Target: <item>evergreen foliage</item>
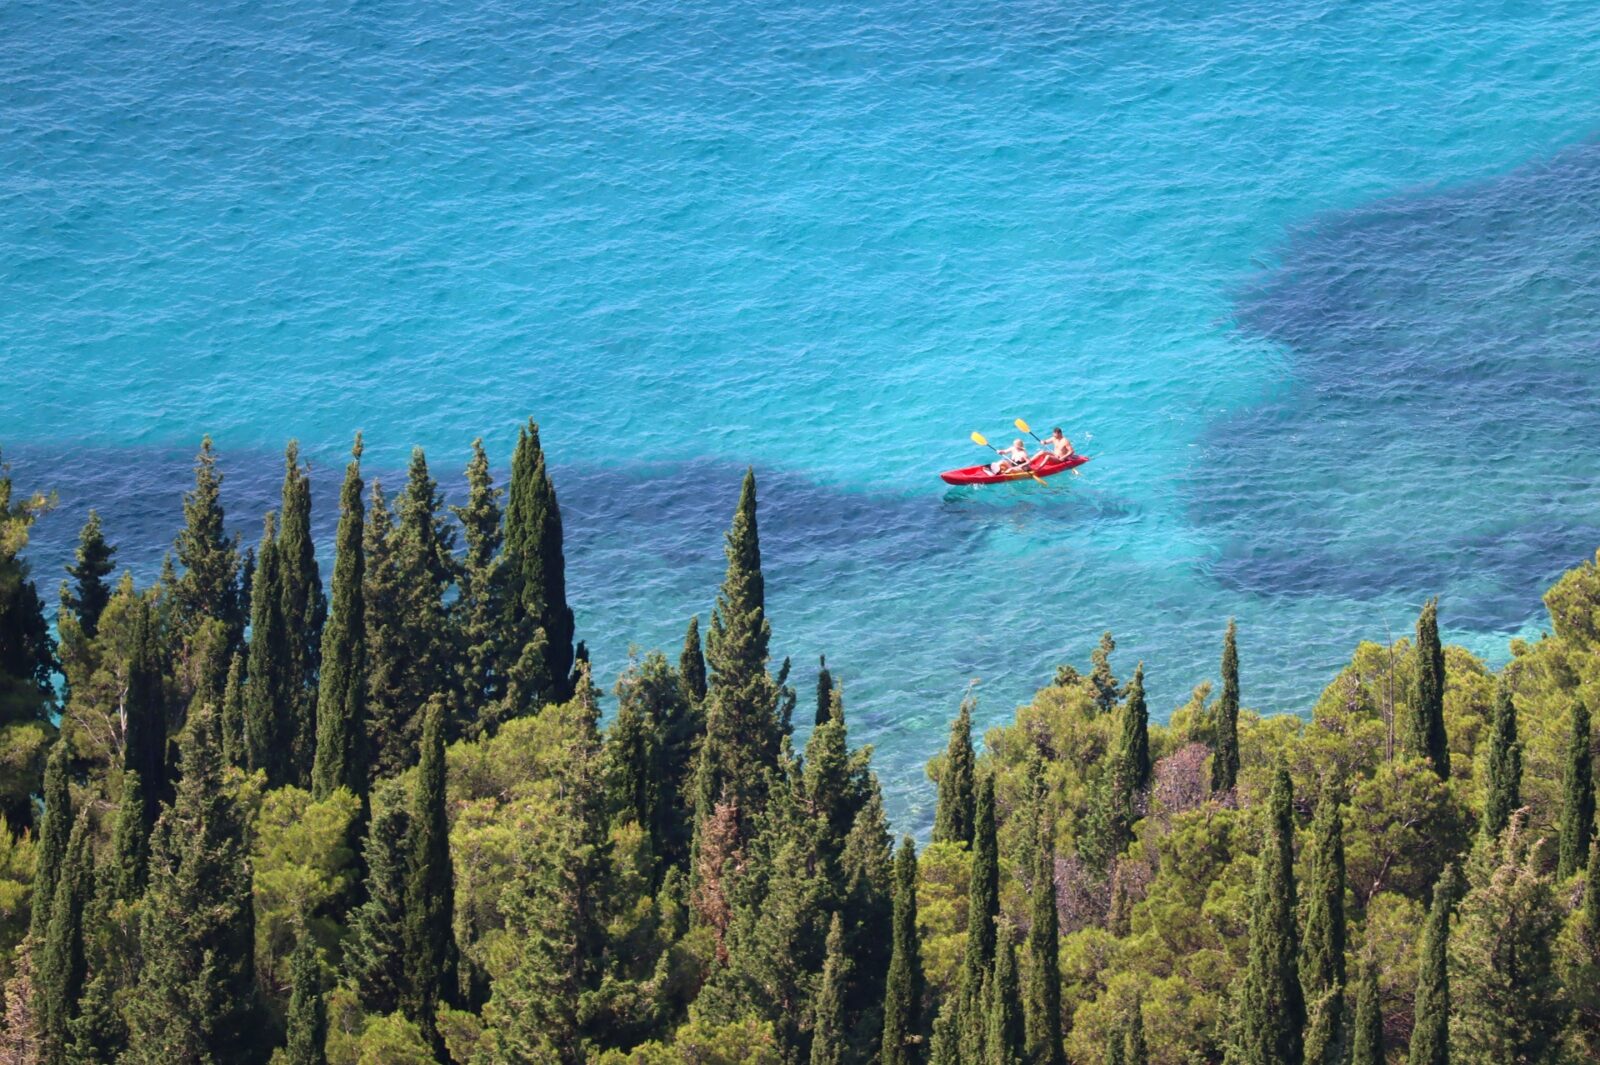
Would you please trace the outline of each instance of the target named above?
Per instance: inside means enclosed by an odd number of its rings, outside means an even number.
[[[66,742],[59,740],[52,747],[46,766],[43,782],[44,809],[39,824],[39,837],[35,860],[35,876],[36,892],[30,915],[30,938],[42,942],[53,911],[53,892],[59,880],[61,867],[65,859],[74,822],[74,817],[68,781],[69,754]]]
[[[708,690],[707,667],[701,643],[698,615],[691,617],[686,630],[678,667],[681,680],[691,702],[697,705],[705,699]]]
[[[466,505],[450,507],[461,526],[465,550],[460,561],[458,596],[455,611],[461,659],[460,687],[467,710],[477,709],[475,715],[460,731],[472,737],[493,733],[507,708],[504,701],[504,576],[501,551],[503,540],[500,500],[503,492],[493,484],[488,458],[481,438],[473,440],[472,457],[466,469],[468,496]]]
[[[1239,997],[1236,1036],[1230,1059],[1235,1065],[1301,1065],[1306,1011],[1298,967],[1298,941],[1296,923],[1296,891],[1293,868],[1293,821],[1292,786],[1287,768],[1279,766],[1266,807],[1266,836],[1258,863],[1250,913],[1248,961]]]
[[[1144,1030],[1143,1007],[1141,1000],[1136,998],[1129,1012],[1126,1031],[1123,1037],[1125,1065],[1149,1065],[1149,1052]]]
[[[906,835],[895,857],[895,887],[891,934],[892,942],[891,960],[886,985],[883,1032],[881,1042],[881,1065],[915,1065],[922,1060],[921,1050],[926,1036],[924,1028],[924,994],[925,982],[918,931],[916,883],[918,865],[914,841]]]
[[[124,768],[138,774],[141,801],[142,835],[148,836],[154,827],[160,807],[170,791],[167,772],[167,753],[168,731],[161,657],[155,620],[148,599],[141,598],[136,606],[123,706],[124,730]]]
[[[391,777],[414,763],[419,736],[408,644],[404,580],[399,565],[393,512],[385,497],[381,482],[375,478],[370,483],[367,512],[363,524],[363,592],[367,694],[367,744],[371,780]]]
[[[1149,720],[1144,689],[1144,667],[1140,662],[1128,687],[1124,703],[1122,725],[1118,748],[1118,764],[1127,788],[1135,792],[1143,791],[1149,786],[1152,763],[1149,740]]]
[[[123,786],[113,834],[111,880],[114,898],[126,901],[134,900],[143,893],[147,878],[149,854],[149,830],[145,823],[147,805],[140,773],[130,769],[123,772]]]
[[[1211,791],[1217,793],[1230,791],[1236,786],[1240,765],[1238,720],[1240,706],[1239,665],[1237,649],[1237,628],[1235,620],[1230,618],[1225,634],[1221,662],[1222,691],[1215,712],[1212,740],[1213,754],[1211,777]]]
[[[971,843],[976,813],[976,758],[971,735],[973,702],[969,697],[963,700],[957,717],[952,724],[950,738],[938,784],[938,798],[932,838],[934,842],[950,842]]]
[[[83,917],[93,886],[93,858],[91,850],[91,827],[86,816],[80,816],[72,826],[70,842],[56,877],[48,883],[53,887],[48,924],[37,966],[34,989],[42,1052],[41,1059],[45,1065],[64,1065],[71,1042],[70,1029],[87,976]]]
[[[1451,988],[1448,961],[1451,917],[1459,890],[1459,879],[1454,867],[1450,865],[1444,872],[1435,886],[1422,939],[1418,967],[1418,981],[1414,998],[1414,1021],[1407,1059],[1409,1065],[1449,1065],[1452,1056],[1450,1036]]]
[[[75,614],[85,635],[92,640],[97,635],[100,618],[110,600],[112,588],[105,580],[114,570],[113,557],[117,550],[105,541],[100,516],[92,508],[81,531],[74,562],[65,569],[73,583],[63,589],[62,603]]]
[[[246,732],[245,692],[247,687],[245,679],[245,656],[241,651],[235,651],[230,662],[225,684],[220,712],[222,753],[227,764],[244,768],[248,759]]]
[[[5,463],[0,460],[0,747],[5,753],[0,781],[0,814],[14,832],[33,826],[34,811],[33,795],[37,792],[50,739],[54,734],[55,691],[52,678],[58,662],[41,601],[22,552],[28,542],[30,528],[37,516],[49,509],[52,502],[39,494],[13,502],[13,486]]]
[[[1484,836],[1491,840],[1497,839],[1509,823],[1513,813],[1521,807],[1522,745],[1519,739],[1517,713],[1509,681],[1503,676],[1497,685],[1493,721],[1486,767],[1484,810],[1480,824]]]
[[[364,443],[358,433],[341,489],[339,525],[336,532],[331,607],[321,640],[316,740],[312,776],[312,792],[320,800],[342,787],[361,798],[367,795],[369,777],[366,753],[366,650],[363,537],[364,523],[360,461]]]
[[[1027,1060],[1015,945],[1008,930],[997,942],[994,966],[987,997],[985,1042],[988,1065],[1023,1065]]]
[[[1353,1020],[1351,1065],[1384,1065],[1383,1016],[1376,964],[1371,961],[1362,963]]]
[[[295,695],[289,632],[283,610],[286,599],[279,555],[275,513],[267,514],[251,588],[251,621],[244,705],[246,768],[264,772],[270,787],[293,782],[294,705]]]
[[[816,709],[814,725],[822,725],[829,717],[834,687],[834,683],[831,671],[827,668],[825,656],[820,656],[816,688]]]
[[[186,643],[206,618],[222,621],[227,631],[230,650],[239,648],[243,640],[248,603],[237,537],[227,534],[225,512],[221,499],[223,476],[217,466],[217,456],[210,437],[206,435],[196,458],[194,488],[183,497],[184,527],[173,544],[177,562],[183,572],[172,587],[174,625],[181,643]]]
[[[1406,727],[1402,734],[1407,752],[1415,756],[1427,759],[1442,780],[1450,777],[1450,764],[1444,712],[1445,676],[1445,661],[1438,630],[1437,599],[1429,599],[1417,620],[1416,635],[1417,670],[1415,688]]]
[[[519,432],[512,465],[505,519],[504,548],[508,584],[506,631],[510,634],[512,715],[532,712],[544,703],[565,701],[571,691],[570,677],[574,666],[574,621],[567,602],[562,520],[553,484],[549,477],[536,423],[531,419]]]
[[[844,1065],[847,1059],[845,990],[851,961],[846,954],[842,920],[836,912],[831,919],[825,949],[825,961],[814,1008],[813,1030],[810,1060],[811,1065]]]
[[[1590,841],[1594,838],[1596,802],[1592,760],[1593,743],[1590,714],[1586,703],[1580,699],[1573,702],[1570,715],[1570,728],[1564,768],[1557,873],[1558,879],[1565,879],[1577,872],[1587,857]]]
[[[408,842],[408,862],[402,931],[407,979],[400,997],[401,1008],[427,1034],[433,1034],[436,1008],[454,996],[456,949],[452,926],[454,907],[454,881],[450,857],[445,774],[445,700],[436,696],[425,709],[422,743]]]
[[[362,1008],[370,1014],[383,1015],[397,1011],[410,977],[403,925],[409,879],[409,854],[411,811],[398,785],[390,784],[374,791],[372,816],[363,853],[366,872],[363,903],[353,912],[343,955],[344,979],[353,989]]]
[[[303,788],[310,785],[316,747],[320,650],[328,606],[311,537],[311,499],[308,469],[300,463],[297,443],[291,440],[286,448],[280,529],[276,546],[285,646],[285,730],[288,744],[287,781]]]
[[[1055,879],[1054,828],[1047,811],[1040,809],[1029,902],[1029,927],[1026,939],[1027,963],[1024,968],[1026,982],[1023,993],[1027,1059],[1033,1065],[1065,1065],[1062,1025],[1062,996],[1059,951],[1059,919]]]
[[[1304,1055],[1307,1065],[1342,1065],[1346,1051],[1345,1016],[1346,876],[1342,818],[1337,797],[1329,789],[1321,796],[1313,828],[1313,846],[1300,966],[1300,973],[1308,1016]]]
[[[286,1042],[282,1065],[327,1065],[325,1046],[328,1028],[328,1022],[319,951],[312,936],[302,935],[294,952],[291,971],[291,992],[286,1015]]]

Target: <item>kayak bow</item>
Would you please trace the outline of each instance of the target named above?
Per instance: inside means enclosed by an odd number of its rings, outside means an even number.
[[[939,477],[947,483],[954,485],[975,485],[1000,483],[1036,477],[1046,477],[1076,468],[1090,460],[1088,456],[1075,454],[1063,461],[1056,461],[1048,456],[1040,454],[1030,459],[1028,468],[997,474],[991,471],[988,465],[978,465],[940,472]]]

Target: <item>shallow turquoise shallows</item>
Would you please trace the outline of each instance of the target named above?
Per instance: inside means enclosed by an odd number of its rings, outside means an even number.
[[[741,469],[758,469],[775,648],[808,691],[820,652],[843,679],[854,739],[871,742],[898,822],[925,826],[932,796],[921,772],[970,680],[981,677],[979,721],[991,725],[1112,628],[1121,674],[1143,659],[1158,714],[1214,673],[1226,618],[1239,617],[1246,705],[1303,713],[1358,639],[1406,633],[1424,596],[1439,593],[1447,636],[1495,659],[1511,635],[1540,629],[1540,590],[1600,544],[1600,11],[1593,3],[1312,2],[1184,3],[507,3],[496,0],[236,4],[13,0],[0,18],[0,443],[21,484],[60,492],[31,549],[41,583],[53,589],[88,504],[98,503],[125,562],[149,579],[177,525],[188,458],[205,430],[224,452],[231,517],[254,539],[292,435],[315,461],[325,573],[336,478],[353,431],[367,432],[369,467],[394,485],[414,444],[454,492],[473,437],[483,434],[503,470],[519,420],[538,418],[561,491],[578,625],[608,686],[634,646],[675,648],[689,615],[710,609]],[[984,459],[967,433],[1010,441],[1012,417],[1063,427],[1095,461],[1050,483],[949,491],[936,471]]]

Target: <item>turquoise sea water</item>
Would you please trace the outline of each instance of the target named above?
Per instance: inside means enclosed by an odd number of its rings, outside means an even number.
[[[99,505],[126,563],[148,578],[177,525],[189,454],[208,429],[224,451],[231,514],[250,539],[275,490],[283,441],[295,435],[316,464],[323,533],[350,433],[366,430],[370,468],[397,472],[416,443],[451,485],[480,433],[503,465],[520,418],[539,418],[564,502],[578,626],[608,681],[634,644],[675,648],[688,615],[709,610],[741,467],[759,470],[775,651],[794,655],[802,687],[822,651],[844,680],[855,738],[873,742],[895,814],[920,824],[932,800],[921,773],[969,679],[981,678],[982,720],[990,724],[1114,628],[1123,669],[1144,658],[1158,712],[1213,674],[1225,618],[1239,616],[1246,704],[1302,712],[1357,640],[1406,632],[1424,595],[1440,593],[1446,635],[1490,656],[1541,621],[1538,592],[1600,542],[1600,10],[1591,4],[1301,3],[547,3],[107,3],[15,0],[0,12],[0,437],[19,482],[61,494],[31,550],[42,583],[53,587],[89,502]],[[934,471],[979,460],[968,431],[1008,439],[1016,416],[1063,426],[1095,459],[1077,479],[949,493]]]

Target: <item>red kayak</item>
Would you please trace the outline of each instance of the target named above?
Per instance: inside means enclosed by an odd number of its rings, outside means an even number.
[[[991,484],[1030,479],[1034,477],[1048,477],[1078,467],[1090,460],[1088,456],[1075,454],[1063,461],[1057,461],[1044,454],[1033,456],[1029,463],[1029,470],[1018,470],[998,474],[991,471],[989,465],[980,465],[941,472],[940,477],[945,482],[954,485],[970,485]]]

